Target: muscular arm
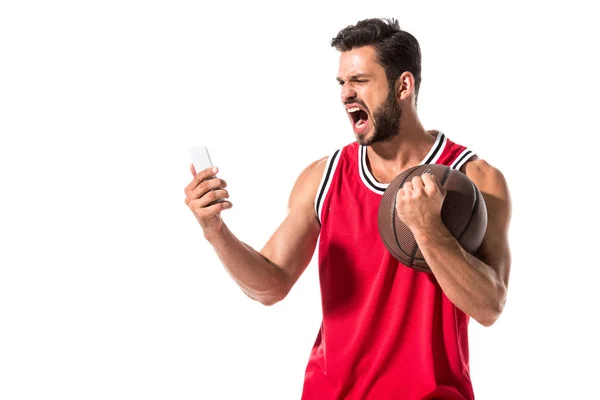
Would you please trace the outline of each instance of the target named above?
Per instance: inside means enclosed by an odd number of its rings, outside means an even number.
[[[445,294],[457,307],[486,327],[492,325],[501,314],[506,300],[511,260],[508,239],[508,231],[511,213],[511,205],[509,193],[504,177],[499,171],[482,160],[476,160],[466,164],[465,173],[478,187],[485,199],[488,212],[488,227],[481,246],[478,253],[474,256],[466,252],[443,224],[433,228],[415,232],[415,238],[428,264]]]
[[[306,268],[313,255],[320,230],[320,226],[314,207],[314,200],[325,165],[326,158],[313,163],[303,171],[297,180],[290,195],[286,217],[261,251],[257,251],[239,240],[224,224],[218,233],[206,237],[213,247],[228,272],[244,292],[250,297],[266,305],[272,305],[284,298]]]

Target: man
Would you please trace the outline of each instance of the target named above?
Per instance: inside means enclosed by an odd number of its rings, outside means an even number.
[[[301,173],[291,192],[288,215],[261,251],[256,251],[238,240],[221,219],[220,212],[232,206],[228,201],[206,206],[216,199],[227,199],[226,182],[216,177],[216,170],[192,171],[194,178],[186,188],[186,201],[225,267],[247,295],[266,305],[272,305],[284,298],[310,262],[319,239],[319,266],[323,311],[323,320],[306,369],[302,399],[474,399],[469,373],[467,328],[470,317],[485,326],[492,325],[501,313],[506,299],[510,265],[510,254],[507,236],[510,217],[510,200],[507,185],[502,174],[463,146],[453,143],[442,132],[425,130],[417,117],[416,104],[420,81],[420,49],[416,38],[401,29],[395,20],[369,19],[345,28],[331,42],[340,53],[338,81],[341,87],[341,99],[347,112],[357,140],[329,157],[314,162]],[[378,205],[387,184],[403,171],[422,162],[444,164],[464,172],[478,187],[485,198],[489,216],[487,231],[481,247],[475,257],[464,251],[446,228],[441,219],[441,208],[444,197],[430,174],[416,177],[398,190],[396,210],[401,220],[411,229],[432,273],[419,272],[398,263],[386,249],[378,233],[377,218]]]

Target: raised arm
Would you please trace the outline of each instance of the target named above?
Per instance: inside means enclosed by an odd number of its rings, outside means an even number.
[[[511,203],[508,188],[504,177],[501,172],[484,161],[478,159],[468,163],[465,168],[465,173],[477,186],[485,199],[488,212],[488,227],[481,246],[478,253],[474,256],[465,251],[451,234],[443,223],[440,216],[443,197],[431,174],[417,177],[399,192],[397,200],[397,209],[400,217],[412,230],[418,245],[441,288],[449,299],[460,309],[486,327],[492,325],[501,314],[506,300],[511,261],[508,239],[508,231],[511,215]]]
[[[229,202],[206,206],[216,199],[226,199],[228,195],[225,189],[226,183],[218,178],[210,179],[214,174],[209,169],[196,174],[192,167],[193,180],[186,188],[186,203],[194,213],[204,232],[205,237],[213,247],[225,268],[243,291],[251,298],[267,305],[275,304],[286,296],[311,261],[320,231],[320,225],[315,212],[314,201],[320,180],[324,171],[326,158],[312,163],[299,176],[290,195],[286,217],[261,251],[259,252],[242,242],[232,233],[220,217],[220,211],[231,206]]]

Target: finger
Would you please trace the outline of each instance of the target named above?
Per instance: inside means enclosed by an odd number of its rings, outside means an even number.
[[[188,197],[192,200],[196,199],[201,198],[212,191],[222,189],[228,186],[227,185],[226,181],[218,178],[213,178],[215,179],[210,179],[203,182],[193,190],[190,192],[188,192]]]
[[[229,201],[223,201],[218,203],[217,203],[205,208],[206,212],[210,214],[215,214],[219,213],[224,210],[232,208],[232,203]]]
[[[197,206],[198,207],[206,208],[210,206],[217,201],[223,201],[229,198],[229,194],[227,190],[223,189],[216,190],[212,190],[207,193],[198,199]]]
[[[423,180],[425,183],[426,191],[428,191],[428,193],[432,193],[432,194],[438,191],[444,196],[446,195],[447,191],[439,182],[433,175],[428,173],[423,176]]]
[[[185,189],[185,194],[193,190],[204,181],[210,178],[215,176],[219,169],[215,167],[210,167],[203,170],[196,174],[191,182],[187,185]]]
[[[411,181],[413,188],[413,192],[411,193],[415,196],[419,196],[423,194],[425,190],[424,182],[420,176],[414,176]]]
[[[189,205],[192,202],[203,197],[204,196],[214,190],[218,190],[227,187],[227,183],[225,180],[218,178],[212,178],[207,180],[206,180],[200,184],[192,190],[186,189],[186,194],[185,203]]]
[[[402,188],[404,192],[404,194],[408,195],[408,194],[412,193],[413,189],[413,186],[411,181],[406,181],[408,182],[405,182]]]
[[[422,188],[424,187],[424,183],[421,177],[421,176],[416,175],[418,176],[414,176],[411,181],[412,182],[413,188],[417,189],[418,188]]]
[[[225,200],[218,202],[202,207],[200,205],[201,200],[196,200],[191,206],[191,207],[199,218],[204,219],[211,216],[218,215],[222,210],[231,208],[232,204],[230,200]]]
[[[404,189],[403,186],[399,188],[397,192],[396,197],[397,200],[401,197],[405,195]]]
[[[197,174],[196,169],[195,171],[195,167],[192,162],[191,164],[190,162],[190,170],[192,174],[193,177],[194,175],[194,178]]]
[[[429,193],[432,193],[440,189],[437,181],[436,179],[432,174],[428,173],[424,173],[421,177],[423,183],[426,191]]]

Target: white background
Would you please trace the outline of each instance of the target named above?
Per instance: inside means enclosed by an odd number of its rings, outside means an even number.
[[[501,318],[489,329],[471,321],[471,372],[477,399],[557,399],[600,398],[597,389],[600,330],[598,326],[598,228],[597,193],[598,73],[596,16],[584,1],[511,3],[399,1],[288,2],[106,1],[2,1],[0,7],[0,399],[298,399],[301,393],[304,370],[321,319],[317,267],[313,261],[286,300],[267,308],[244,296],[221,266],[184,201],[183,189],[190,179],[187,154],[189,145],[205,142],[229,187],[234,207],[223,216],[233,231],[248,244],[260,249],[284,216],[289,192],[301,169],[355,139],[340,103],[336,77],[338,54],[328,43],[340,28],[367,17],[394,17],[421,42],[424,74],[418,109],[425,128],[443,130],[452,140],[466,145],[505,173],[515,203],[511,231],[513,265],[507,305]]]

